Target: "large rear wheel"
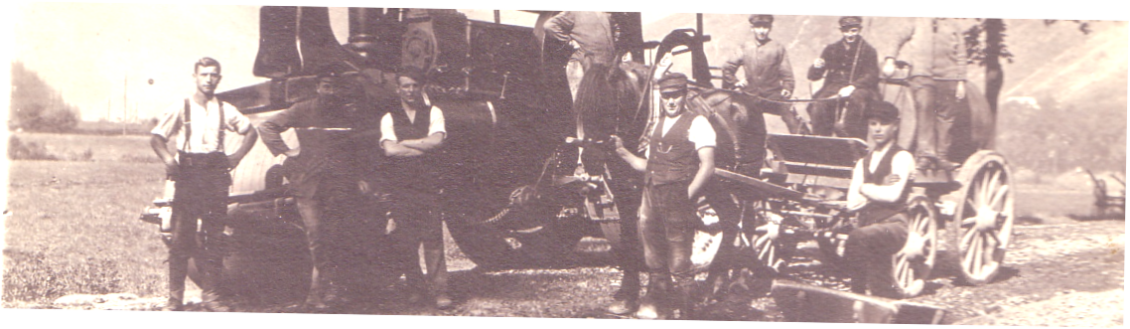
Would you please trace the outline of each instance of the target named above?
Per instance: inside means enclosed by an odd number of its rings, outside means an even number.
[[[1002,155],[991,151],[979,151],[969,158],[963,166],[958,176],[958,181],[964,185],[958,193],[957,205],[949,233],[960,259],[961,279],[970,284],[979,285],[991,282],[999,272],[1012,235],[1014,216],[1014,191],[1011,180],[1011,171]]]

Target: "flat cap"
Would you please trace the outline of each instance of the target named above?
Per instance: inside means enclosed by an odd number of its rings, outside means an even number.
[[[896,121],[899,119],[899,111],[897,107],[889,102],[882,101],[878,102],[874,102],[865,110],[865,118],[870,119],[874,118],[880,120],[881,122],[888,123]]]
[[[662,76],[657,84],[661,93],[665,93],[686,92],[688,80],[684,74],[680,73],[672,73]]]
[[[329,79],[341,77],[355,70],[352,67],[345,63],[340,61],[334,61],[322,65],[317,68],[316,72],[318,79]]]
[[[749,16],[749,23],[755,25],[761,24],[768,25],[772,25],[774,18],[772,15],[762,14],[754,14]]]
[[[839,19],[839,23],[841,28],[850,27],[858,27],[862,25],[863,18],[859,16],[844,16]]]
[[[405,65],[400,68],[397,72],[397,78],[403,77],[407,77],[411,78],[417,82],[421,84],[425,83],[426,74],[424,70],[418,67],[410,65]]]

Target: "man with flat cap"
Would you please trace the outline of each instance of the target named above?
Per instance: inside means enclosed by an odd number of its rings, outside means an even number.
[[[790,133],[800,133],[802,124],[791,105],[782,101],[789,99],[795,86],[795,81],[791,66],[784,45],[768,37],[774,20],[773,15],[753,14],[748,19],[755,39],[744,42],[735,52],[730,54],[722,67],[724,89],[737,88],[747,94],[757,97],[755,108],[761,112],[779,115],[788,127]],[[743,67],[744,79],[739,79],[736,72]]]
[[[870,102],[878,101],[878,90],[879,72],[877,51],[860,36],[863,18],[856,16],[846,16],[839,19],[840,30],[843,36],[840,40],[827,45],[808,71],[808,79],[812,81],[824,79],[823,86],[812,98],[821,99],[838,96],[837,101],[823,101],[810,103],[808,109],[814,135],[830,136],[834,133],[838,136],[866,139],[866,123],[863,118],[864,110]],[[842,114],[837,116],[839,108],[843,108]]]
[[[680,73],[671,73],[660,78],[658,84],[661,95],[662,114],[651,136],[648,148],[642,158],[625,149],[621,138],[613,134],[612,139],[616,148],[616,154],[635,170],[644,172],[644,189],[639,214],[639,233],[643,246],[645,262],[649,272],[649,285],[636,314],[639,318],[670,318],[674,309],[681,310],[680,319],[694,318],[694,306],[690,296],[693,288],[694,280],[690,257],[697,218],[695,200],[700,196],[714,169],[714,149],[716,145],[716,133],[706,118],[686,109],[687,77]]]
[[[326,305],[337,301],[336,288],[332,286],[339,261],[332,244],[340,235],[337,229],[347,223],[352,209],[361,203],[362,197],[359,187],[363,174],[369,167],[365,160],[370,159],[363,153],[366,148],[358,146],[355,133],[375,130],[377,115],[369,112],[370,107],[360,107],[350,103],[356,91],[351,81],[356,77],[348,66],[332,63],[319,69],[316,88],[317,97],[297,103],[265,120],[259,127],[263,142],[274,155],[285,155],[284,172],[289,182],[289,192],[296,198],[297,206],[303,222],[312,263],[311,284],[303,307],[319,312],[334,305]],[[294,128],[298,139],[299,147],[289,147],[280,134]]]
[[[869,153],[857,162],[853,170],[847,197],[847,211],[858,213],[858,221],[855,229],[850,233],[845,245],[844,256],[851,280],[851,292],[866,293],[869,287],[872,295],[896,298],[892,273],[892,257],[907,241],[907,197],[910,190],[909,181],[915,165],[913,155],[897,145],[899,121],[899,111],[893,104],[880,100],[867,108],[865,116],[868,124],[868,131],[874,143]]]

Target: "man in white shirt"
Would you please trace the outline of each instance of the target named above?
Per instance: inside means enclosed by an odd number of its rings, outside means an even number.
[[[400,98],[400,106],[394,108],[382,117],[380,145],[390,159],[384,171],[392,192],[392,221],[396,227],[389,235],[398,250],[396,270],[404,270],[411,293],[410,302],[417,303],[428,290],[433,294],[436,308],[445,309],[452,307],[452,300],[447,294],[447,278],[442,230],[442,221],[437,210],[438,200],[437,162],[434,156],[437,149],[443,145],[446,135],[444,118],[442,109],[425,102],[422,92],[426,82],[423,70],[407,65],[397,75],[398,94]],[[423,244],[427,277],[420,271],[418,249]]]
[[[866,110],[868,130],[875,144],[871,152],[856,163],[847,196],[848,210],[859,214],[857,228],[850,233],[845,245],[844,257],[851,277],[851,291],[863,294],[870,288],[872,294],[887,297],[897,297],[893,289],[892,264],[891,258],[906,242],[908,234],[906,208],[910,177],[915,167],[914,157],[896,144],[899,123],[898,110],[894,105],[887,102],[876,102]]]
[[[663,76],[658,83],[662,99],[663,113],[652,135],[644,158],[639,157],[624,148],[622,140],[618,136],[612,135],[617,155],[634,169],[645,173],[645,184],[639,214],[639,232],[643,246],[645,262],[649,272],[649,286],[636,314],[639,318],[668,318],[674,309],[680,310],[682,319],[693,319],[693,303],[690,298],[694,282],[690,259],[697,217],[695,199],[699,197],[714,170],[714,149],[716,145],[716,134],[707,119],[686,109],[687,79],[681,72]],[[672,276],[675,282],[674,287],[669,287]],[[661,301],[673,301],[673,305]]]
[[[172,241],[169,253],[169,299],[164,309],[171,311],[183,311],[183,298],[189,258],[195,256],[195,263],[202,272],[203,306],[208,311],[228,311],[228,307],[216,301],[218,287],[222,279],[222,256],[217,244],[224,229],[223,220],[227,213],[227,200],[231,179],[230,172],[253,147],[258,135],[248,119],[239,112],[237,108],[215,97],[215,91],[221,79],[220,62],[206,56],[194,64],[195,94],[169,106],[152,131],[151,147],[165,164],[168,179],[176,181],[172,207]],[[228,156],[224,149],[224,135],[229,131],[243,135],[241,146]],[[203,238],[198,240],[196,236],[198,218],[202,226]],[[175,137],[176,156],[168,147],[168,140]]]

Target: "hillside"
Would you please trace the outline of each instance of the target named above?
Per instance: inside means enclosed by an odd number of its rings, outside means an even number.
[[[998,149],[1009,155],[1041,150],[1040,156],[1017,156],[1023,160],[1016,165],[1029,168],[1061,171],[1073,165],[1101,166],[1119,170],[1125,167],[1128,49],[1127,41],[1128,35],[1127,22],[1119,21],[1090,22],[1091,33],[1083,34],[1075,22],[1063,21],[1048,25],[1042,20],[1006,20],[1006,45],[1015,56],[1013,63],[1003,63],[1005,78],[1001,99],[1001,113],[998,125]],[[825,45],[840,38],[836,16],[782,16],[775,17],[772,38],[787,45],[787,49],[797,84],[794,94],[801,98],[809,98],[813,86],[804,77],[808,67]],[[747,22],[748,14],[704,14],[704,30],[712,39],[705,49],[712,66],[721,66],[725,53],[733,51],[742,42],[753,38]],[[669,31],[676,28],[694,28],[695,14],[677,14],[644,26],[645,40],[660,40]],[[869,42],[880,43],[882,34],[893,24],[902,24],[900,19],[868,18],[862,34]],[[1090,163],[1072,155],[1076,152],[1099,153],[1106,157],[1102,163]],[[970,80],[979,86],[983,86],[983,67],[970,65]],[[1051,111],[1038,111],[1016,104],[1004,105],[1009,99],[1026,100]],[[1059,159],[1047,159],[1046,149],[1061,149]],[[689,63],[677,61],[674,70],[689,71]],[[1058,141],[1047,138],[1043,140],[1027,138],[1033,136],[1057,136]],[[970,26],[978,22],[973,19],[962,19],[961,24]],[[782,128],[774,120],[770,120],[771,130]],[[1077,136],[1099,132],[1110,136]],[[1063,116],[1072,116],[1071,120],[1056,121]],[[1095,141],[1093,145],[1076,142]],[[883,49],[883,44],[876,44],[876,48]]]

